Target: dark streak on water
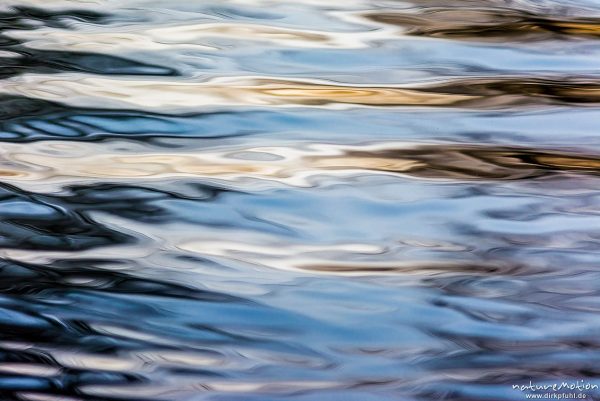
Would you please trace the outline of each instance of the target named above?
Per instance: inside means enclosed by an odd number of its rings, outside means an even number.
[[[199,2],[146,0],[80,2],[73,0],[8,2],[0,4],[0,343],[0,399],[25,401],[92,400],[362,401],[395,400],[518,401],[526,398],[511,385],[582,380],[600,385],[600,210],[600,44],[600,3],[595,1],[425,0],[411,2],[359,0],[329,4],[303,0]],[[591,391],[586,399],[600,399],[600,391]]]
[[[108,14],[87,10],[83,11],[71,10],[49,12],[42,9],[29,7],[16,7],[7,12],[0,12],[0,43],[3,49],[14,53],[19,56],[0,57],[1,72],[0,77],[4,78],[29,72],[46,74],[70,71],[78,71],[96,74],[153,75],[176,75],[176,71],[168,67],[148,65],[124,58],[111,55],[72,51],[57,51],[34,49],[28,48],[23,41],[16,40],[2,33],[7,30],[32,30],[41,25],[48,27],[68,29],[69,24],[74,22],[94,24],[108,23],[110,19]]]

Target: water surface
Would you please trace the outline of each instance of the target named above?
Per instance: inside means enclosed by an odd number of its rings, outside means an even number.
[[[600,134],[600,1],[470,0],[351,0],[334,2],[295,0],[162,1],[158,0],[6,0],[0,6],[0,399],[27,401],[280,401],[434,401],[517,401],[527,398],[512,385],[585,381],[600,386]],[[587,399],[600,399],[598,389],[585,392]]]

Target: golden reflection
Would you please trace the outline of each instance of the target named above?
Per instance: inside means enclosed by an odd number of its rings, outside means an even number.
[[[555,21],[555,25],[565,32],[570,34],[579,35],[583,35],[600,36],[600,20],[595,21],[587,22],[573,22]]]
[[[25,75],[8,80],[0,89],[0,93],[29,96],[35,98],[63,102],[79,107],[92,107],[102,104],[106,107],[133,107],[163,111],[171,109],[187,109],[205,106],[320,106],[340,104],[370,106],[446,106],[457,105],[479,97],[471,95],[434,92],[421,88],[372,87],[340,85],[322,82],[277,79],[253,78],[220,78],[205,82],[114,79],[84,76],[79,74],[58,74],[53,76],[37,75]]]
[[[254,40],[265,40],[282,44],[302,46],[304,45],[311,46],[311,42],[325,44],[331,41],[330,36],[326,33],[297,30],[273,26],[268,26],[252,24],[230,23],[208,23],[152,29],[147,31],[147,34],[156,39],[160,38],[163,42],[186,43],[193,43],[201,39],[216,36],[245,40],[249,39]]]
[[[404,34],[410,35],[479,41],[530,40],[545,40],[557,35],[563,35],[587,37],[600,37],[600,19],[594,18],[558,16],[554,17],[548,14],[540,14],[501,7],[493,7],[474,9],[452,5],[453,7],[442,6],[421,8],[416,12],[412,10],[408,12],[391,11],[365,12],[360,15],[367,20],[385,25],[399,26],[405,29]]]
[[[338,84],[326,81],[256,77],[222,77],[200,82],[178,79],[166,81],[158,79],[132,79],[95,77],[76,73],[65,73],[52,75],[26,74],[5,80],[0,93],[54,101],[78,107],[135,108],[164,113],[177,113],[206,108],[254,106],[265,107],[324,107],[339,108],[363,106],[369,107],[410,106],[437,107],[456,107],[478,109],[489,109],[560,104],[596,104],[600,102],[600,84],[592,77],[556,77],[552,78],[514,77],[485,78],[479,77],[447,80],[435,83],[405,86],[371,86]]]
[[[538,163],[558,169],[571,170],[589,170],[599,172],[600,170],[600,159],[584,158],[569,157],[554,155],[540,155],[535,157],[535,159]]]
[[[600,157],[585,155],[539,151],[523,148],[509,148],[482,146],[448,146],[438,145],[420,146],[392,143],[363,146],[312,144],[302,148],[270,147],[244,148],[225,152],[204,150],[166,153],[149,147],[132,148],[127,151],[119,148],[120,140],[106,144],[92,143],[65,144],[57,141],[46,142],[40,141],[35,144],[3,144],[4,166],[1,170],[3,181],[23,186],[50,185],[62,186],[77,182],[93,182],[107,180],[151,180],[181,177],[212,178],[231,181],[250,179],[274,181],[288,185],[309,186],[311,177],[322,175],[353,175],[365,172],[372,174],[398,174],[410,177],[449,180],[500,180],[521,179],[562,172],[587,173],[600,174]],[[244,159],[235,156],[240,152],[245,153]],[[55,153],[56,149],[61,149],[60,155]],[[259,155],[253,160],[251,154]]]
[[[396,158],[368,157],[356,157],[348,156],[346,157],[333,157],[318,159],[314,159],[314,166],[321,168],[331,169],[354,168],[364,169],[377,171],[406,172],[413,170],[419,167],[426,167],[422,162],[415,160]]]

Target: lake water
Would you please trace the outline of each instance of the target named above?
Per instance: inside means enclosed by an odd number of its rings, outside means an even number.
[[[2,0],[0,8],[0,399],[26,401],[522,401],[530,394],[573,395],[575,399],[600,400],[600,1],[537,0],[331,0]],[[576,382],[579,388],[534,388]]]

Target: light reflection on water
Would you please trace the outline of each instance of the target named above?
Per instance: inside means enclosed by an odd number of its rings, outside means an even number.
[[[599,210],[600,5],[597,1],[469,0],[451,2],[354,0],[331,4],[314,0],[238,0],[197,2],[149,0],[8,0],[0,6],[0,279],[0,400],[104,400],[303,400],[410,400],[517,401],[526,397],[511,385],[583,380],[600,385]]]

